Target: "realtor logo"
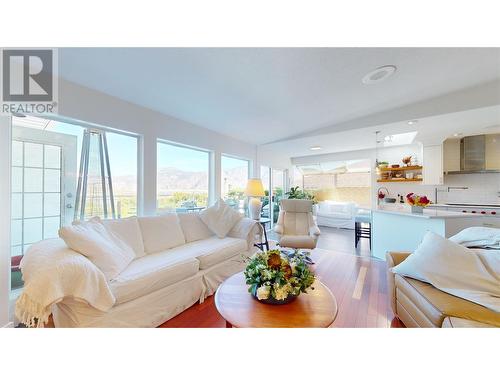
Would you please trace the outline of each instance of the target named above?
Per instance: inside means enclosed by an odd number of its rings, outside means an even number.
[[[56,88],[57,84],[56,79],[56,58],[54,49],[3,49],[1,61],[2,66],[1,70],[2,78],[1,82],[2,90],[2,112],[7,113],[21,112],[22,113],[54,113]]]

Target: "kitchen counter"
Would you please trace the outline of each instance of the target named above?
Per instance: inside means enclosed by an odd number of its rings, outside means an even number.
[[[431,231],[441,236],[448,238],[468,227],[475,226],[487,226],[500,227],[500,217],[492,217],[487,215],[449,211],[443,209],[429,208],[424,209],[423,213],[411,213],[410,205],[398,204],[392,205],[382,205],[372,211],[372,255],[383,260],[387,251],[413,251],[418,247],[427,231]]]
[[[411,213],[411,207],[407,205],[395,205],[393,206],[387,206],[389,205],[380,206],[373,212],[380,212],[398,215],[410,216],[415,217],[429,219],[450,218],[454,218],[477,217],[481,215],[479,214],[458,212],[439,210],[435,208],[424,208],[423,213]]]

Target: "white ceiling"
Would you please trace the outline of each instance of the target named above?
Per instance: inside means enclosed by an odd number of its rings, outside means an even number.
[[[312,136],[288,140],[260,146],[259,151],[266,155],[278,155],[282,158],[286,158],[363,150],[374,149],[376,142],[375,132],[379,131],[378,138],[381,142],[385,136],[416,131],[417,133],[414,142],[430,145],[439,144],[447,138],[451,138],[458,133],[463,136],[492,133],[500,133],[500,105],[423,118],[419,118],[416,124],[410,125],[405,121],[398,122],[381,125]],[[314,151],[310,150],[310,146],[320,145],[322,150]]]
[[[409,104],[485,82],[500,78],[500,49],[460,48],[113,48],[60,48],[59,53],[59,72],[63,78],[108,94],[254,144],[263,144],[326,127],[332,127],[343,122]],[[392,63],[398,67],[397,73],[380,84],[366,85],[361,83],[362,77],[374,68]]]

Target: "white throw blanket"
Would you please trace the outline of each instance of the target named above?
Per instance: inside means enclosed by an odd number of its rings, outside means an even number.
[[[47,322],[51,312],[51,307],[66,297],[70,297],[82,301],[99,310],[104,312],[110,309],[115,303],[115,298],[108,286],[105,276],[90,260],[78,253],[68,248],[63,240],[59,239],[43,240],[31,246],[23,258],[21,264],[25,285],[22,293],[16,303],[16,315],[21,322],[29,327],[43,327]]]
[[[440,236],[432,232],[427,232],[422,242],[416,250],[401,263],[393,268],[393,272],[429,283],[438,289],[453,295],[473,302],[488,308],[496,312],[500,312],[500,250],[472,250]]]
[[[454,242],[455,242],[467,247],[486,248],[495,249],[500,250],[500,228],[480,227],[470,227],[463,230],[449,239]]]

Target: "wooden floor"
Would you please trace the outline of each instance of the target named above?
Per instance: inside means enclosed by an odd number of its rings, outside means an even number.
[[[332,327],[402,327],[402,325],[393,315],[388,301],[385,262],[369,257],[363,257],[340,251],[316,249],[312,256],[316,263],[315,271],[320,280],[328,286],[337,299],[338,309],[338,315]],[[161,328],[178,327],[225,327],[225,322],[216,310],[213,297],[209,297],[203,304],[197,304],[160,326]]]

